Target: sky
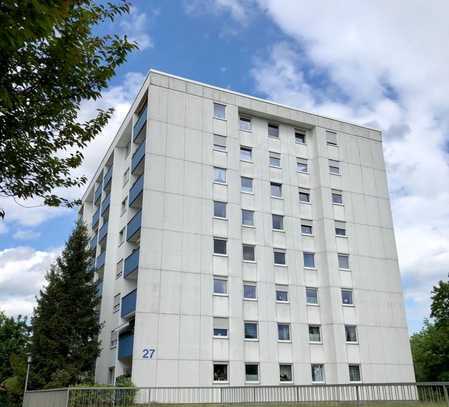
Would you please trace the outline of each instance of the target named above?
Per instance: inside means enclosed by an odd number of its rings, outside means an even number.
[[[409,329],[410,333],[417,332],[429,314],[431,288],[440,280],[448,277],[449,264],[449,48],[445,42],[449,37],[449,2],[440,0],[425,2],[418,0],[375,0],[368,2],[352,0],[189,0],[132,0],[131,14],[98,28],[101,32],[124,34],[141,45],[121,67],[100,100],[81,104],[80,120],[90,117],[97,107],[114,107],[115,113],[103,132],[85,150],[85,161],[77,173],[91,176],[129,108],[147,72],[151,68],[275,101],[309,111],[378,128],[383,131],[383,142]],[[73,227],[77,212],[68,209],[43,207],[37,199],[21,203],[0,197],[0,206],[6,210],[6,220],[0,223],[0,309],[11,315],[32,313],[36,295],[44,282],[44,275],[59,253]],[[85,189],[65,191],[67,197],[79,197]]]

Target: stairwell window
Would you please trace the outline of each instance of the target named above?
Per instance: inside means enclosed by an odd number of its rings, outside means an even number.
[[[227,255],[227,239],[221,238],[214,238],[213,241],[214,254],[217,255]]]
[[[319,304],[318,297],[318,288],[314,287],[306,287],[306,303],[309,305],[317,305]]]
[[[336,190],[332,190],[332,203],[335,204],[339,205],[343,205],[343,196],[342,191]]]
[[[214,103],[214,118],[218,119],[225,120],[226,116],[225,112],[226,110],[226,106],[222,104],[218,103]]]
[[[269,123],[268,126],[268,136],[271,137],[275,138],[279,138],[279,125],[271,123]]]
[[[296,171],[302,173],[308,173],[308,160],[303,158],[297,158]]]
[[[214,182],[217,183],[225,184],[226,182],[226,169],[224,168],[218,167],[214,167]]]
[[[355,325],[345,325],[345,338],[347,343],[357,343],[358,341],[357,333],[357,329]]]
[[[303,256],[304,266],[306,268],[314,269],[316,267],[315,260],[315,254],[311,252],[303,252]]]
[[[299,131],[295,131],[295,143],[298,144],[305,144],[306,142],[306,136],[305,132]]]
[[[321,327],[318,325],[309,325],[309,341],[313,343],[320,343],[322,342],[321,335]]]
[[[225,152],[227,149],[227,140],[226,136],[218,135],[219,134],[214,134],[213,137],[214,146],[214,150]]]
[[[329,173],[335,175],[339,175],[341,174],[340,169],[340,162],[335,160],[328,160],[329,168]]]
[[[292,370],[292,365],[290,364],[281,364],[279,365],[280,371],[280,382],[284,382],[288,383],[293,381]]]
[[[257,340],[258,338],[258,326],[257,322],[244,322],[244,338],[247,340]]]
[[[278,323],[278,340],[281,341],[289,341],[291,340],[290,335],[290,324],[284,323]]]
[[[284,229],[284,218],[282,215],[272,214],[272,226],[273,230],[279,231],[283,231]]]
[[[337,133],[329,130],[327,130],[326,133],[326,141],[328,145],[338,146],[337,145]]]
[[[240,160],[243,161],[247,161],[251,162],[252,160],[252,149],[251,147],[241,146],[240,149]]]
[[[343,289],[341,290],[342,304],[345,305],[352,305],[354,304],[353,299],[353,290],[351,289]]]
[[[286,265],[286,251],[283,249],[273,249],[274,257],[274,264],[277,265]]]
[[[228,294],[227,287],[227,279],[218,277],[214,277],[213,282],[213,293],[219,295],[226,295]]]
[[[244,282],[243,287],[243,298],[247,300],[253,300],[257,299],[257,288],[256,283],[250,282]]]
[[[213,378],[214,382],[228,382],[228,364],[223,362],[214,362],[213,367]]]
[[[120,293],[116,295],[115,295],[113,299],[113,313],[115,313],[119,311],[120,309],[120,303],[121,295]]]
[[[360,369],[360,365],[356,364],[349,364],[349,381],[352,382],[361,382],[361,376]]]
[[[239,124],[240,130],[245,131],[249,131],[249,133],[252,129],[252,126],[251,119],[247,117],[240,116],[239,120]]]
[[[248,177],[241,177],[241,191],[247,193],[253,193],[253,179]]]
[[[300,203],[304,203],[308,204],[311,202],[310,191],[309,189],[303,188],[299,188],[299,199]]]
[[[252,210],[242,209],[241,213],[242,215],[242,225],[249,226],[254,226],[254,211]]]
[[[258,382],[259,380],[259,365],[256,363],[246,363],[245,366],[245,381],[248,382]]]
[[[224,318],[214,317],[213,322],[213,335],[214,337],[223,338],[227,338],[228,336],[229,324],[229,320],[228,318]]]
[[[349,255],[347,254],[338,253],[337,255],[338,259],[338,265],[339,269],[348,270],[350,269],[349,259]]]
[[[342,221],[335,221],[335,232],[336,236],[340,236],[345,237],[346,235],[346,223]]]
[[[315,383],[323,383],[325,382],[325,378],[324,365],[320,364],[312,364],[311,367],[312,382]]]
[[[270,183],[271,189],[271,196],[277,198],[281,198],[282,196],[282,184],[273,182]]]
[[[284,285],[276,285],[276,302],[288,303],[288,286]]]
[[[279,168],[281,168],[281,157],[280,153],[274,152],[269,152],[269,163],[270,167]]]
[[[313,221],[311,220],[301,219],[301,234],[304,235],[308,236],[312,236],[313,232]]]
[[[227,205],[225,202],[215,201],[214,202],[214,217],[224,219],[226,219],[226,209]]]
[[[255,262],[255,247],[254,245],[244,244],[242,246],[242,251],[243,261],[250,262]]]

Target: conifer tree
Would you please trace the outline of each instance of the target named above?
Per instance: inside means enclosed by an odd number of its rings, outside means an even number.
[[[33,337],[31,345],[32,363],[30,384],[32,388],[43,388],[62,387],[78,383],[92,377],[95,361],[100,351],[99,335],[100,327],[97,317],[96,308],[99,303],[89,266],[92,258],[92,253],[88,246],[88,240],[87,229],[82,222],[78,221],[74,230],[69,238],[61,255],[46,275],[47,285],[40,293],[32,322]]]

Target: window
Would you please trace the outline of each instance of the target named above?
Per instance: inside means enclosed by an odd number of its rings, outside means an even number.
[[[306,252],[303,253],[304,267],[307,268],[315,268],[315,260],[314,253]]]
[[[312,364],[311,366],[312,382],[315,383],[322,383],[325,381],[324,370],[324,365],[320,364]]]
[[[251,178],[245,177],[241,177],[241,190],[242,192],[251,193],[253,192],[253,179]]]
[[[281,157],[280,153],[273,152],[269,152],[269,164],[271,167],[280,168],[281,166]]]
[[[279,302],[288,302],[288,286],[282,285],[276,285],[276,301]]]
[[[118,332],[116,330],[112,330],[111,332],[110,339],[110,347],[111,349],[116,347],[117,346],[118,338]]]
[[[246,282],[244,282],[243,287],[243,298],[246,299],[255,299],[257,298],[257,294],[256,283]]]
[[[116,265],[116,279],[120,278],[122,276],[123,266],[123,260],[120,260]]]
[[[219,337],[223,338],[228,337],[229,322],[228,318],[220,318],[214,317],[213,320],[213,336],[215,337]]]
[[[240,149],[240,160],[245,161],[252,161],[252,148],[243,146],[241,146]]]
[[[301,158],[297,158],[296,171],[298,172],[307,173],[308,171],[308,164],[307,159]]]
[[[301,234],[306,235],[312,235],[313,231],[312,227],[313,225],[313,221],[311,220],[301,219]]]
[[[227,382],[228,380],[228,367],[227,363],[214,363],[213,366],[213,378],[214,382]]]
[[[279,365],[280,369],[280,381],[283,382],[291,382],[293,381],[292,374],[292,365],[288,364],[281,364]]]
[[[309,341],[312,342],[321,342],[321,330],[319,325],[309,325]]]
[[[255,246],[253,245],[243,244],[242,247],[243,260],[246,261],[250,261],[254,262],[255,260]]]
[[[361,365],[355,364],[350,364],[349,367],[349,381],[352,382],[359,382],[361,381],[360,366]]]
[[[245,339],[255,340],[258,339],[258,329],[257,322],[244,322],[244,335]]]
[[[108,380],[107,384],[112,385],[114,385],[115,379],[115,367],[109,367],[108,372]]]
[[[218,294],[225,295],[227,294],[227,280],[223,278],[214,277],[213,282],[214,285],[213,286],[214,294]]]
[[[299,188],[299,201],[302,203],[309,203],[311,202],[310,197],[310,190],[308,189],[303,188]]]
[[[240,116],[239,122],[240,130],[247,131],[251,131],[252,129],[251,119],[249,118]]]
[[[214,201],[214,217],[222,218],[226,218],[226,202]]]
[[[326,140],[328,145],[337,145],[337,133],[336,133],[332,131],[327,130],[326,133]]]
[[[120,216],[124,215],[126,213],[127,207],[127,201],[128,197],[126,197],[121,203],[121,211]]]
[[[305,144],[306,142],[306,136],[304,132],[299,131],[295,131],[295,143],[298,144]]]
[[[113,299],[113,313],[115,313],[119,311],[120,309],[120,301],[121,297],[120,293],[116,295],[115,295]]]
[[[127,143],[126,147],[125,148],[125,157],[127,158],[129,155],[131,151],[131,141],[130,139]]]
[[[221,183],[226,183],[226,169],[218,167],[214,167],[214,182]]]
[[[250,226],[254,226],[254,211],[250,210],[242,209],[241,214],[242,212],[242,225]]]
[[[123,187],[127,184],[129,180],[130,169],[128,168],[124,171],[122,185]]]
[[[353,293],[352,289],[342,289],[341,291],[342,299],[342,303],[345,305],[353,305]]]
[[[309,304],[314,305],[318,305],[318,288],[314,287],[306,287],[306,303]]]
[[[357,329],[355,325],[345,325],[345,334],[346,342],[350,342],[354,343],[358,342],[357,333]]]
[[[214,118],[221,119],[225,120],[225,112],[226,106],[222,104],[216,103],[214,103]]]
[[[270,137],[279,138],[279,126],[276,124],[270,124],[269,122],[268,127],[268,134]]]
[[[329,173],[332,174],[336,175],[340,175],[340,161],[330,160],[328,161],[329,165]]]
[[[290,341],[290,325],[285,323],[278,323],[278,340],[283,341]]]
[[[338,256],[338,267],[341,269],[348,270],[350,269],[349,262],[349,255],[347,254],[342,254],[340,253],[336,256]]]
[[[278,198],[282,197],[282,184],[278,183],[271,182],[270,184],[271,186],[271,196],[274,197],[278,197]]]
[[[259,368],[258,364],[252,363],[246,363],[245,366],[245,378],[246,382],[258,382],[259,380]]]
[[[125,227],[123,227],[119,232],[119,242],[118,244],[119,246],[123,244],[124,240],[125,232]]]
[[[272,214],[272,226],[273,230],[284,230],[283,220],[283,216],[282,215]]]
[[[227,138],[224,136],[216,134],[213,135],[214,148],[215,150],[222,151],[226,151],[227,147]]]
[[[346,223],[341,221],[335,221],[335,234],[338,236],[346,236]]]
[[[332,190],[332,203],[335,204],[343,204],[343,198],[342,191],[334,190]]]
[[[285,265],[286,263],[286,254],[285,250],[281,249],[273,249],[274,255],[274,264],[277,265]]]
[[[227,254],[227,239],[215,238],[213,239],[214,249],[214,254],[225,255]]]

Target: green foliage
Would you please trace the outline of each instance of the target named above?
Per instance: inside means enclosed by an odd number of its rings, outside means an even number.
[[[129,12],[128,0],[121,0],[118,4],[89,0],[41,0],[29,1],[3,0],[0,6],[0,116],[0,193],[4,196],[14,196],[20,198],[41,197],[47,205],[57,206],[63,204],[71,206],[75,204],[54,194],[54,188],[80,186],[86,182],[86,177],[70,177],[70,171],[80,166],[83,158],[82,150],[105,126],[112,113],[111,109],[97,111],[95,117],[80,122],[78,116],[81,102],[98,99],[119,66],[125,62],[127,55],[137,46],[124,36],[112,35],[97,35],[98,26]]]
[[[423,329],[411,337],[411,347],[412,351],[416,377],[417,381],[449,381],[449,282],[440,281],[438,285],[433,288],[432,295],[431,316],[434,320],[430,321],[426,320]]]
[[[71,235],[61,255],[46,276],[47,282],[46,288],[40,292],[32,323],[33,336],[31,346],[31,352],[33,360],[30,378],[31,388],[47,388],[64,387],[78,383],[92,377],[95,361],[100,351],[99,336],[100,326],[97,317],[96,308],[99,303],[91,273],[88,269],[92,254],[88,246],[88,240],[87,229],[80,220]]]
[[[29,339],[30,329],[27,323],[27,319],[20,316],[17,318],[8,317],[2,312],[0,312],[0,383],[6,391],[0,393],[0,406],[7,405],[12,407],[21,405],[26,371],[26,354],[29,344]]]

